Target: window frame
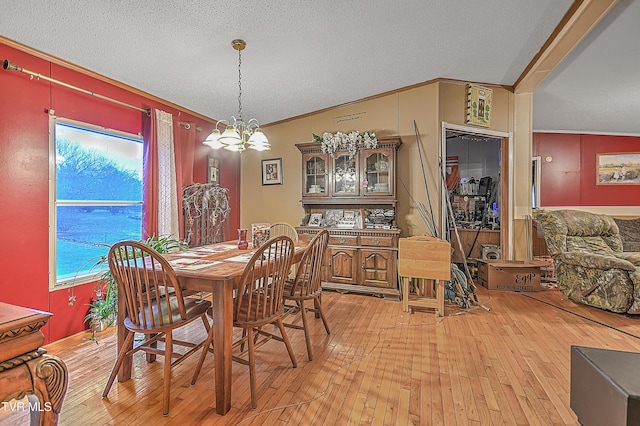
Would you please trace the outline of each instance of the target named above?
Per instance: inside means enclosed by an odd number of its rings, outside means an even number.
[[[49,237],[49,291],[57,290],[97,281],[104,271],[99,271],[74,277],[58,280],[57,273],[57,208],[58,204],[56,189],[57,180],[56,171],[56,123],[62,124],[117,137],[137,140],[143,143],[143,136],[100,126],[84,122],[56,116],[50,111],[49,118]],[[60,205],[105,205],[104,201],[71,202],[67,201]],[[138,202],[116,201],[112,205],[142,205],[142,199]]]
[[[541,170],[541,156],[533,156],[532,159],[532,209],[540,209],[540,192]]]

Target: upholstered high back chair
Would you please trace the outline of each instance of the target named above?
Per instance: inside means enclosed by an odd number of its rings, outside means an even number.
[[[640,253],[622,253],[622,243],[617,225],[613,219],[605,215],[573,210],[536,211],[536,218],[542,227],[549,252],[554,261],[559,290],[576,302],[619,313],[640,314]]]

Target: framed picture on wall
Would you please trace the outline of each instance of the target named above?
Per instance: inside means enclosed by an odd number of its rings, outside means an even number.
[[[220,184],[220,160],[214,157],[208,156],[207,159],[207,183]]]
[[[268,159],[262,160],[262,185],[279,185],[283,184],[282,163],[282,158],[278,158],[274,159]]]
[[[490,127],[491,121],[492,97],[492,89],[471,84],[467,86],[467,112],[466,123],[486,127]]]
[[[608,153],[596,154],[596,185],[640,185],[640,152],[630,152],[628,153]]]

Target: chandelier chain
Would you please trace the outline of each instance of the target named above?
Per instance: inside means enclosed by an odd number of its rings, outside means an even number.
[[[238,77],[239,75],[238,82],[239,89],[238,104],[238,108],[239,120],[242,121],[242,101],[241,103],[242,90],[241,77],[242,79],[241,70],[241,49],[239,49],[238,52],[239,59],[238,62]]]

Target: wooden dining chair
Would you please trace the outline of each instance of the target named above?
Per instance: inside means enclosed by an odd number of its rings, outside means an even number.
[[[284,343],[294,368],[297,367],[297,362],[281,319],[284,309],[283,295],[285,283],[293,256],[294,244],[290,237],[284,236],[272,237],[256,250],[243,272],[234,302],[233,326],[243,330],[242,337],[231,345],[234,349],[239,348],[239,352],[232,356],[232,360],[249,366],[251,397],[251,406],[254,410],[257,406],[256,388],[255,350],[271,339],[279,341]],[[208,350],[202,352],[191,383],[195,384]],[[280,329],[280,335],[265,331],[263,325],[274,324]],[[205,348],[209,349],[213,340],[213,328],[211,328]],[[249,350],[243,350],[246,344]],[[248,360],[244,358],[248,354]]]
[[[167,415],[169,411],[171,372],[172,368],[203,347],[204,342],[194,343],[173,339],[173,331],[198,319],[202,320],[208,335],[210,327],[205,313],[212,304],[205,300],[188,298],[184,297],[173,268],[156,250],[142,243],[134,241],[123,241],[113,245],[108,254],[109,268],[119,288],[119,294],[125,298],[126,313],[124,323],[126,338],[101,396],[106,398],[125,358],[139,351],[154,355],[164,355],[163,414]],[[144,334],[146,339],[143,343],[134,346],[134,337],[136,333]],[[187,349],[180,352],[174,351],[174,346],[181,346]],[[156,347],[158,342],[164,342],[164,349]]]
[[[293,280],[287,280],[284,293],[285,305],[285,317],[292,315],[300,314],[302,319],[302,326],[288,322],[283,323],[287,327],[304,330],[308,357],[311,362],[313,357],[309,326],[306,314],[307,311],[313,312],[321,317],[327,334],[330,334],[330,329],[321,304],[321,296],[322,290],[321,283],[322,265],[328,245],[329,233],[326,229],[317,233],[313,238],[306,249]],[[313,307],[304,305],[306,301],[313,301]],[[286,302],[294,302],[294,305]]]
[[[296,229],[288,223],[284,222],[277,222],[270,225],[269,236],[272,237],[283,235],[290,237],[296,243],[299,239]],[[292,278],[295,274],[296,269],[296,265],[291,265],[289,277]]]
[[[277,222],[270,225],[270,237],[273,237],[283,235],[290,237],[294,242],[298,242],[298,235],[296,230],[293,226],[288,223],[284,222]]]

